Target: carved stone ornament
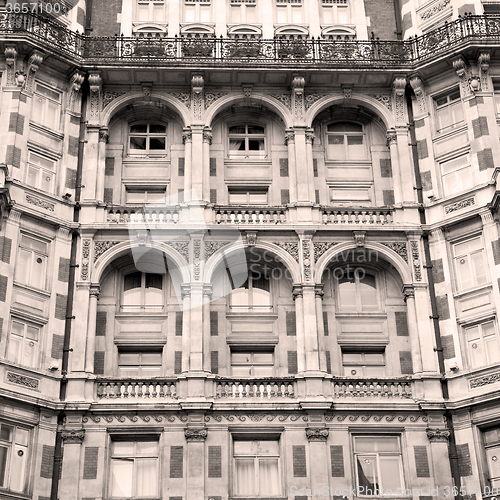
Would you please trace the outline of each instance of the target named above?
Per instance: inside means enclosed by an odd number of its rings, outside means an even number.
[[[287,129],[285,132],[285,136],[284,141],[285,145],[292,144],[295,142],[295,131],[292,129]]]
[[[196,74],[192,76],[191,82],[192,94],[193,110],[193,114],[195,119],[200,120],[202,115],[204,100],[203,89],[204,91],[204,79],[202,74]]]
[[[226,241],[205,241],[205,259],[207,260],[215,253],[221,248],[225,246],[230,242]]]
[[[466,60],[460,55],[452,60],[453,68],[455,69],[456,73],[460,80],[461,94],[462,98],[472,94],[472,91],[469,80],[470,80],[470,69],[468,64]]]
[[[288,253],[298,262],[299,260],[299,254],[298,243],[288,242],[280,242],[275,244],[284,250]]]
[[[84,74],[77,70],[73,74],[71,77],[70,82],[68,89],[68,110],[75,111],[75,105],[78,99],[79,94],[81,89],[81,86],[84,80]]]
[[[111,247],[120,243],[119,241],[95,241],[94,244],[94,262]]]
[[[103,142],[103,143],[107,144],[109,139],[109,130],[107,127],[103,127],[99,129],[99,142]]]
[[[478,66],[480,73],[480,88],[484,91],[489,91],[489,86],[488,75],[490,60],[490,52],[481,52],[478,58]]]
[[[405,262],[408,263],[408,255],[407,246],[406,242],[394,242],[390,243],[383,243],[384,245],[392,250],[404,259]]]
[[[305,108],[304,97],[304,93],[305,79],[303,76],[295,75],[292,81],[292,94],[294,115],[295,119],[301,120],[303,117]]]
[[[82,253],[81,276],[81,281],[87,281],[89,276],[89,260],[91,239],[82,239]]]
[[[303,298],[303,289],[302,285],[293,285],[292,290],[292,297],[294,301],[298,298]]]
[[[496,383],[500,381],[500,372],[495,372],[488,375],[483,376],[470,379],[469,381],[469,385],[471,389],[472,389]]]
[[[353,233],[355,244],[356,242],[356,247],[364,247],[365,245],[365,240],[366,232],[364,231],[354,231]]]
[[[183,256],[187,264],[188,261],[189,263],[189,242],[187,241],[170,241],[166,243],[166,244],[176,250],[179,254]]]
[[[433,428],[427,428],[426,431],[428,439],[432,442],[448,442],[450,435],[450,431],[445,429]]]
[[[38,389],[39,384],[39,380],[37,379],[26,376],[16,373],[10,372],[6,372],[6,380],[11,383],[19,385],[26,387],[30,389]]]
[[[442,0],[442,1],[436,4],[431,8],[425,11],[420,14],[421,19],[425,21],[429,19],[447,7],[451,2],[451,0]]]
[[[396,122],[401,124],[405,122],[405,115],[404,111],[405,101],[405,90],[407,81],[405,77],[398,77],[394,79],[393,85],[393,89],[395,104]]]
[[[286,108],[290,110],[291,108],[291,99],[289,94],[272,94],[269,96],[277,100],[283,104]]]
[[[256,244],[257,236],[257,232],[246,231],[246,238],[248,246],[255,246]]]
[[[183,130],[182,139],[183,144],[186,144],[186,142],[192,142],[192,131],[190,128],[186,128]]]
[[[329,430],[326,428],[306,428],[306,436],[309,442],[326,442],[327,439],[329,435]]]
[[[352,95],[352,92],[353,88],[351,87],[344,87],[343,85],[342,89],[344,97],[345,100],[351,99]]]
[[[17,67],[16,69],[17,59],[17,51],[15,46],[11,45],[7,45],[5,49],[5,54],[7,69],[6,74],[7,72],[6,86],[11,87],[15,87],[17,84],[16,77],[16,73]]]
[[[308,129],[305,133],[305,138],[306,144],[309,144],[313,145],[314,143],[315,136],[314,134],[314,130],[312,129]]]
[[[445,214],[447,214],[466,208],[470,206],[474,206],[476,204],[475,197],[473,196],[456,202],[445,206],[444,208]]]
[[[423,82],[419,77],[415,75],[410,78],[410,84],[414,91],[415,95],[417,99],[417,103],[419,107],[419,111],[424,115],[427,111],[426,107],[425,94],[423,88]]]
[[[315,297],[318,298],[323,299],[324,295],[324,284],[316,284],[315,287],[314,292],[315,290]]]
[[[369,97],[372,97],[383,105],[390,111],[392,111],[392,96],[389,94],[371,94],[373,95],[369,95]]]
[[[327,251],[332,247],[338,244],[337,242],[313,242],[314,254],[315,262],[317,262],[320,257]]]
[[[308,110],[313,104],[324,96],[319,94],[308,94],[306,95],[305,96],[305,109]]]
[[[101,95],[102,85],[102,79],[99,73],[91,73],[88,78],[90,90],[90,116],[93,121],[98,121],[99,115],[99,103]]]
[[[312,278],[311,263],[310,246],[311,240],[307,239],[302,240],[302,251],[303,257],[302,262],[303,264],[304,280],[309,282]]]
[[[190,284],[181,284],[181,299],[190,298],[191,294],[191,288]]]
[[[422,281],[421,267],[420,263],[419,254],[418,242],[416,241],[411,241],[411,249],[413,261],[414,269],[414,273],[416,281]]]
[[[227,94],[225,93],[206,93],[205,96],[205,109],[208,109],[214,102],[223,97]]]
[[[139,230],[137,231],[136,232],[136,240],[138,245],[141,246],[145,246],[149,241],[149,231],[145,230]]]
[[[207,429],[203,428],[195,429],[197,428],[185,428],[184,431],[185,437],[188,442],[203,442],[206,440],[208,433]]]
[[[403,291],[404,298],[405,304],[409,298],[414,298],[415,294],[415,291],[413,286],[409,285],[405,285],[404,284],[402,292]]]
[[[146,98],[150,98],[151,96],[152,90],[152,86],[150,85],[144,85],[142,86],[143,96]]]
[[[204,142],[209,144],[210,146],[212,143],[212,133],[210,128],[206,127],[203,130],[203,140]]]
[[[61,435],[63,441],[65,445],[68,444],[79,444],[81,445],[84,439],[85,435],[85,431],[86,430],[83,429],[79,430],[62,430]]]
[[[242,88],[243,93],[245,97],[246,98],[250,98],[252,94],[253,89],[253,85],[243,85]]]
[[[127,93],[125,92],[117,92],[105,91],[107,92],[103,92],[102,101],[102,109],[103,109],[114,100],[123,95]]]
[[[35,75],[41,64],[43,60],[43,53],[39,51],[34,51],[31,55],[28,61],[26,72],[26,78],[24,87],[26,91],[32,93],[34,89]]]
[[[25,196],[26,202],[33,205],[44,209],[48,211],[53,212],[55,211],[55,204],[49,202],[34,196],[26,193]]]
[[[92,285],[90,288],[89,292],[89,296],[92,297],[96,297],[98,301],[99,298],[100,292],[100,286],[98,285]]]
[[[387,147],[390,148],[392,144],[397,144],[397,134],[395,130],[393,129],[388,129],[386,133],[387,143]]]

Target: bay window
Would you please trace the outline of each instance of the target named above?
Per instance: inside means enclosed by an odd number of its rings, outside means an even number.
[[[500,348],[497,330],[494,320],[465,328],[465,334],[466,338],[470,363],[470,368],[478,368],[500,362]]]
[[[29,436],[29,430],[19,426],[6,423],[0,421],[0,488],[4,488],[12,491],[25,493],[27,489],[27,471]]]

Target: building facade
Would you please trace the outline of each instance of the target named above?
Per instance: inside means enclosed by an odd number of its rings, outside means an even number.
[[[430,0],[83,0],[1,4],[0,22],[0,498],[24,500],[158,499],[187,500],[346,498],[493,498],[500,483],[500,321],[500,249],[497,178],[500,161],[500,62],[500,3],[494,1]]]

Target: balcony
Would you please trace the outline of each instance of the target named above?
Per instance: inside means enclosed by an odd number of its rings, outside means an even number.
[[[214,223],[221,225],[282,225],[287,223],[287,210],[282,207],[261,207],[254,206],[250,207],[214,207]]]
[[[96,400],[118,400],[121,402],[126,400],[136,402],[154,399],[158,400],[177,399],[177,379],[156,379],[146,379],[142,380],[134,379],[100,379],[95,382],[96,394]]]
[[[393,223],[393,218],[392,211],[388,209],[384,209],[346,208],[323,208],[322,213],[322,223],[329,225],[385,225]]]
[[[337,378],[332,381],[334,394],[334,399],[365,398],[371,398],[391,400],[398,399],[412,399],[412,384],[410,379],[406,378],[400,378],[388,379],[384,378],[362,379],[341,379]]]
[[[147,211],[142,207],[114,207],[107,210],[107,223],[126,224],[176,224],[179,220],[179,211],[177,207],[163,207],[153,208],[148,205]]]
[[[325,68],[388,68],[413,69],[421,63],[448,55],[454,51],[473,45],[484,47],[489,44],[497,44],[500,40],[500,16],[477,16],[467,15],[422,36],[399,41],[361,40],[290,39],[277,37],[270,40],[252,38],[242,39],[203,37],[181,37],[169,38],[161,36],[141,37],[89,37],[70,30],[52,21],[29,13],[19,14],[2,12],[0,16],[0,34],[7,41],[25,40],[67,57],[84,66],[96,66],[120,63],[155,66],[207,66],[240,67],[249,63],[255,66],[281,66]]]
[[[278,398],[282,399],[289,398],[294,398],[296,394],[295,381],[294,377],[284,377],[280,378],[239,379],[229,378],[224,379],[218,378],[217,377],[215,399],[241,399],[258,398],[262,399],[267,398]]]

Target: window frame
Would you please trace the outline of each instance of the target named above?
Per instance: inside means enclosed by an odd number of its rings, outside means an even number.
[[[14,276],[15,282],[40,290],[47,291],[48,287],[48,282],[47,269],[49,268],[50,242],[40,237],[22,232],[19,236],[19,241],[17,249],[17,257]],[[26,273],[27,278],[26,282],[20,279],[20,270],[24,266],[20,266],[21,252],[31,253],[29,267],[29,269]],[[33,259],[42,259],[43,265],[41,273],[41,280],[42,282],[40,287],[33,283]],[[23,245],[23,238],[27,238],[46,245],[46,250],[45,252]]]
[[[267,147],[268,149],[267,132],[266,133],[267,128],[265,124],[256,123],[250,122],[229,123],[227,129],[227,158],[239,160],[244,159],[251,159],[262,160],[268,158],[268,154]],[[249,150],[249,141],[252,140],[263,140],[264,149],[260,150]],[[231,140],[243,140],[245,144],[245,150],[241,151],[237,150],[231,150]],[[264,128],[263,133],[253,134],[248,131],[249,127],[254,127]],[[241,127],[245,126],[245,132],[241,134],[237,133],[231,133],[230,130],[233,127]]]
[[[259,15],[257,3],[257,0],[229,0],[229,18],[231,24],[254,24],[259,22]],[[234,12],[237,7],[239,7],[238,11],[240,20],[234,20]],[[254,18],[252,21],[250,13],[252,13]]]
[[[441,161],[440,162],[440,170],[444,196],[453,196],[469,190],[474,187],[474,181],[471,162],[469,153],[464,155],[461,155]],[[449,172],[445,173],[444,172],[445,165],[457,162],[462,159],[466,160],[467,164],[459,167]],[[460,185],[457,191],[453,192],[444,178],[451,178],[453,175],[456,185]],[[468,171],[470,181],[468,185],[463,185],[463,180],[459,173],[465,170]]]
[[[183,5],[183,22],[188,24],[199,23],[203,24],[206,23],[212,23],[212,4],[211,0],[184,0]],[[187,13],[188,11],[186,8],[187,6],[194,7],[194,19],[188,19]],[[202,20],[202,13],[205,12],[201,9],[208,6],[208,19]]]
[[[232,187],[228,188],[228,204],[238,206],[267,206],[269,203],[269,192],[267,187],[260,188],[257,186],[252,188],[238,187]],[[246,202],[236,202],[231,199],[235,194],[240,194],[238,195],[246,194]],[[256,195],[261,196],[265,194],[266,196],[266,202],[252,202],[252,195]]]
[[[164,158],[168,157],[168,150],[169,146],[168,139],[168,125],[164,123],[152,121],[150,122],[139,121],[141,122],[132,122],[128,124],[127,143],[127,154],[129,158]],[[131,148],[131,139],[134,137],[146,139],[146,148],[143,150],[135,150]],[[150,140],[155,138],[164,138],[165,142],[165,150],[160,150],[150,149]],[[165,127],[165,133],[156,133],[150,132],[150,125],[157,125]],[[132,127],[139,125],[147,125],[147,132],[132,132]]]
[[[268,313],[274,311],[274,302],[272,290],[272,280],[261,272],[257,272],[262,276],[269,281],[269,291],[264,290],[269,294],[269,305],[254,306],[254,296],[253,292],[254,286],[253,282],[259,279],[254,277],[252,271],[249,270],[247,280],[237,288],[233,289],[229,295],[229,309],[231,313],[252,314]],[[247,294],[249,298],[249,304],[240,306],[236,305],[233,305],[233,301],[232,296],[235,291],[241,289],[248,290]],[[248,283],[248,288],[243,288],[244,283]],[[264,289],[258,288],[260,290]]]
[[[122,278],[120,284],[120,312],[124,313],[147,314],[151,313],[160,314],[164,314],[166,307],[166,274],[156,273],[148,273],[135,270],[131,270],[130,272],[126,272],[122,274]],[[158,275],[162,276],[161,286],[162,303],[158,305],[154,304],[150,305],[146,304],[146,274]],[[140,304],[125,304],[125,291],[125,282],[126,276],[141,273]],[[128,289],[131,290],[138,287]]]
[[[457,241],[453,241],[451,244],[451,249],[456,287],[457,291],[461,293],[475,289],[479,287],[487,286],[491,281],[490,277],[488,273],[488,268],[486,258],[486,250],[483,237],[482,232],[467,236]],[[460,278],[460,272],[458,266],[459,259],[464,259],[464,256],[468,258],[469,273],[471,277],[472,284],[468,287],[464,287]],[[479,283],[474,270],[470,256],[482,252],[482,264],[485,270],[484,277],[484,282]],[[468,253],[462,253],[456,254],[456,247],[467,242],[470,242],[476,239],[480,241],[481,247],[478,249]],[[460,264],[464,264],[461,261]]]
[[[447,132],[466,124],[465,123],[465,114],[459,87],[455,87],[437,95],[433,96],[436,130],[439,133]],[[451,112],[451,119],[452,123],[450,125],[440,126],[442,118],[439,118],[446,112]],[[461,120],[453,121],[455,117],[455,110],[460,108]],[[438,100],[446,98],[446,103],[438,104]],[[452,97],[458,95],[458,97],[452,99]]]
[[[161,377],[163,373],[163,347],[157,346],[158,347],[150,346],[135,346],[131,347],[127,346],[128,347],[118,347],[117,368],[117,373],[119,377],[128,378],[152,378]],[[127,364],[120,364],[120,357],[124,354],[139,354],[139,362],[137,365]],[[142,354],[152,354],[150,353],[159,354],[160,356],[159,364],[153,363],[142,362]],[[120,367],[137,367],[138,371],[137,375],[130,375],[122,374]],[[158,367],[158,372],[155,376],[147,373],[142,373],[142,368],[153,367]]]
[[[486,474],[484,474],[489,484],[489,486],[493,493],[495,488],[500,491],[500,468],[497,476],[494,475],[490,466],[490,462],[489,451],[496,452],[499,457],[494,456],[498,460],[492,460],[498,462],[500,467],[500,438],[488,444],[486,442],[486,433],[497,429],[497,436],[500,431],[500,424],[491,426],[480,429],[482,436],[481,435],[486,467]]]
[[[25,183],[33,188],[38,189],[51,194],[55,194],[56,189],[57,161],[36,151],[28,150],[28,158],[27,167],[25,175]],[[38,156],[44,160],[52,162],[53,166],[53,170],[50,170],[46,167],[36,164],[31,161],[33,155]],[[50,189],[46,191],[41,185],[41,177],[46,174],[51,174]],[[29,175],[30,169],[36,169],[38,173],[37,174],[37,181],[35,186],[29,182]]]
[[[54,131],[59,131],[61,127],[62,99],[62,92],[59,91],[44,83],[36,81],[35,84],[35,90],[33,94],[33,101],[31,109],[31,120],[35,123],[42,125]],[[42,119],[38,121],[34,118],[36,103],[38,98],[38,102],[43,101],[39,115]],[[51,123],[48,119],[49,114],[48,110],[51,102],[54,107],[54,119]],[[40,87],[51,93],[58,94],[58,98],[57,100],[49,95],[38,92],[38,87]]]
[[[467,360],[469,368],[473,370],[484,368],[500,363],[500,339],[497,319],[492,317],[484,320],[463,326],[463,336],[466,347],[467,355]],[[490,361],[491,351],[488,347],[490,344],[485,341],[484,326],[492,324],[494,332],[491,336],[496,343],[496,349],[498,357],[497,361]],[[486,362],[483,364],[475,365],[473,358],[471,349],[477,349],[473,346],[479,342],[483,351],[482,357]],[[469,340],[468,331],[475,329],[478,328],[479,337],[479,341],[476,339]]]
[[[8,360],[19,365],[35,369],[39,369],[40,359],[40,349],[42,337],[43,326],[30,321],[28,321],[12,316],[9,325],[9,332],[7,344],[6,357]],[[17,340],[20,344],[18,351],[18,360],[11,359],[11,347],[13,340],[12,335],[21,339]],[[34,347],[32,354],[32,363],[28,364],[25,364],[21,362],[24,358],[26,351],[26,344],[34,344],[28,347]],[[13,333],[13,324],[15,323],[22,325],[22,336],[15,333]],[[28,328],[37,329],[37,339],[30,339],[28,336]]]
[[[339,120],[325,124],[325,156],[326,161],[331,162],[354,163],[365,163],[370,161],[370,154],[369,154],[367,130],[364,124],[358,122],[346,120]],[[344,158],[330,157],[329,138],[334,136],[342,136],[343,142]],[[348,140],[353,137],[362,137],[363,157],[355,158],[350,158]],[[328,129],[330,125],[344,125],[346,124],[350,124],[362,127],[361,128],[361,132],[349,131],[329,131]]]
[[[150,23],[167,24],[168,18],[168,2],[164,0],[136,0],[134,4],[134,23]],[[144,20],[139,19],[140,4],[144,4],[148,6],[148,19]],[[155,4],[162,4],[162,10],[163,8],[162,16],[163,20],[157,20],[155,17]]]
[[[372,309],[363,309],[361,297],[360,274],[353,270],[353,274],[355,281],[355,297],[356,303],[354,308],[347,309],[343,307],[341,302],[340,283],[341,277],[337,278],[335,274],[337,269],[342,269],[343,273],[345,268],[340,266],[335,268],[333,272],[335,287],[334,292],[336,297],[337,313],[342,314],[349,313],[366,315],[383,312],[384,306],[382,294],[382,289],[383,289],[379,272],[371,269],[364,273],[363,279],[368,275],[372,276],[375,281],[375,288],[377,301],[376,308]]]
[[[396,496],[396,491],[390,495],[377,494],[375,495],[360,494],[359,474],[358,461],[357,456],[376,455],[377,479],[382,479],[380,472],[380,456],[395,456],[399,457],[398,466],[399,464],[400,480],[400,488],[404,491],[406,482],[405,481],[405,477],[403,461],[403,456],[402,435],[397,433],[375,434],[360,433],[356,432],[351,435],[353,464],[356,488],[357,493],[359,497],[365,497],[369,498],[378,497],[385,497]],[[364,452],[356,452],[356,438],[381,439],[394,437],[398,437],[399,452],[386,452],[382,451]],[[380,490],[374,490],[377,491],[385,490],[389,489],[378,483]]]
[[[230,356],[231,376],[239,378],[244,377],[260,378],[261,377],[270,377],[274,376],[275,369],[276,355],[274,347],[263,347],[247,346],[245,347],[233,347],[230,351]],[[255,361],[255,353],[264,353],[272,355],[272,360],[270,364],[262,362],[260,363]],[[239,354],[250,355],[251,359],[250,363],[237,362],[233,361],[233,354]],[[233,366],[242,367],[249,367],[249,371],[248,375],[238,375],[233,372]],[[265,375],[257,374],[256,376],[254,368],[257,367],[270,367],[270,373]]]
[[[166,188],[153,189],[153,185],[147,188],[134,187],[130,186],[125,188],[125,204],[129,206],[148,205],[157,205],[161,206],[165,205],[167,196],[166,193],[167,192]],[[129,201],[129,193],[144,193],[144,198],[140,201]],[[160,201],[155,201],[159,198],[154,197],[154,199],[148,199],[155,193],[161,194],[161,198]]]
[[[304,4],[303,0],[273,0],[275,1],[274,5],[276,14],[276,24],[280,25],[293,24],[305,24],[305,13]],[[286,20],[280,22],[280,11],[285,11]],[[300,19],[297,18],[300,16]]]
[[[32,437],[32,428],[5,420],[0,420],[0,429],[4,426],[13,428],[13,434],[10,440],[5,439],[1,439],[1,431],[0,434],[0,448],[6,448],[7,450],[5,463],[4,484],[0,486],[0,491],[4,490],[24,494],[28,492],[30,477],[29,471],[31,459]],[[24,471],[21,478],[23,485],[23,489],[12,489],[12,472],[14,469],[12,466],[12,459],[18,446],[17,453],[18,458],[24,456],[23,463]],[[16,436],[18,429],[27,432],[26,444],[17,443],[18,440]],[[19,455],[22,450],[23,454]],[[1,470],[0,475],[1,478]]]
[[[386,351],[384,347],[372,347],[356,348],[342,347],[341,351],[342,361],[342,366],[344,370],[344,376],[363,378],[382,378],[387,376],[387,364]],[[383,366],[383,373],[379,375],[366,375],[365,367]],[[366,354],[381,354],[384,360],[380,363],[372,362],[371,363],[366,361]],[[344,361],[344,354],[362,354],[362,359],[360,363],[353,361]],[[353,375],[352,371],[356,371],[354,367],[363,368],[363,374],[355,373]],[[351,373],[347,374],[345,369],[349,370],[348,367],[352,367]]]
[[[351,23],[350,7],[349,0],[320,0],[321,12],[321,19],[323,25],[350,25]],[[347,22],[344,22],[339,19],[341,18],[340,13],[341,9],[346,11],[345,15]],[[325,9],[331,10],[331,20],[329,21],[327,20],[325,15],[326,13]]]

